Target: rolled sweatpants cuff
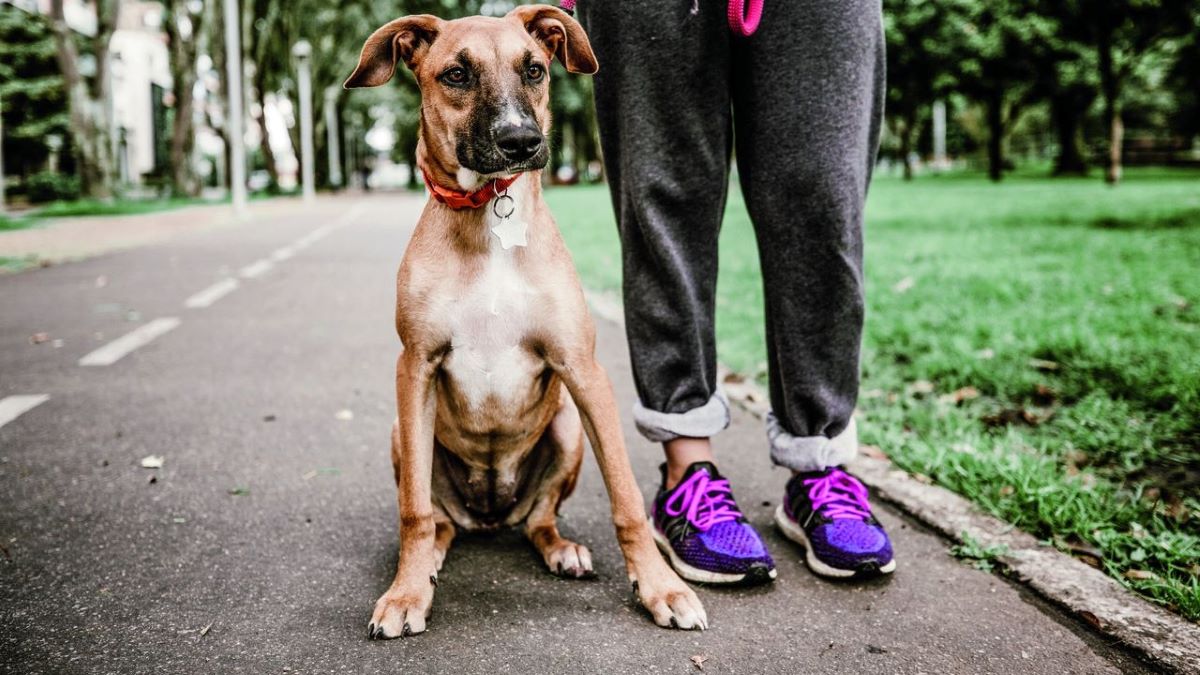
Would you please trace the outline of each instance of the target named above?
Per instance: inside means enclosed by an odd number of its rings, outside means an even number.
[[[856,422],[852,416],[846,428],[833,439],[822,436],[798,437],[787,432],[772,411],[767,413],[766,424],[772,460],[775,464],[797,471],[805,472],[822,470],[847,463],[856,456],[858,447]]]
[[[638,430],[644,437],[653,442],[663,442],[682,437],[708,438],[729,427],[730,419],[730,409],[728,399],[719,387],[704,405],[682,413],[665,413],[649,409],[639,401],[634,404],[633,412],[635,424]]]

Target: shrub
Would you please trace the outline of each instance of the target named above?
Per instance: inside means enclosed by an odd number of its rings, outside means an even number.
[[[79,199],[81,195],[81,187],[78,177],[49,172],[41,172],[28,177],[25,182],[25,191],[31,203],[42,203],[54,201],[67,201]]]

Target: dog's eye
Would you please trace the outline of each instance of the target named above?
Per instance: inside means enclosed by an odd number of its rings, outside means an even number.
[[[545,68],[539,64],[531,64],[526,69],[526,77],[531,82],[539,82],[545,77]]]
[[[469,79],[469,74],[463,67],[453,67],[444,72],[440,78],[445,82],[454,85],[462,85],[467,83]]]

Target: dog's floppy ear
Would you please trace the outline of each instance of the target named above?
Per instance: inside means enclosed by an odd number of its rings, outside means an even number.
[[[569,72],[591,74],[597,72],[598,64],[586,34],[578,22],[560,8],[547,5],[523,5],[515,8],[506,16],[515,19],[523,24],[526,30],[546,48],[547,52],[554,54],[563,64]]]
[[[364,43],[357,68],[344,83],[344,88],[373,87],[385,84],[392,78],[397,61],[403,60],[410,69],[414,69],[438,35],[444,22],[440,18],[430,15],[411,15],[394,20],[375,31]]]

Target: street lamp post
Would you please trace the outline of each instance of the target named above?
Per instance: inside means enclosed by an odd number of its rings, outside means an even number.
[[[336,107],[337,87],[330,87],[325,90],[325,117],[327,133],[327,140],[330,183],[334,186],[342,186],[343,178],[340,157],[340,144],[337,113]]]
[[[241,33],[238,0],[224,0],[223,7],[226,46],[229,113],[227,118],[230,156],[230,181],[232,204],[235,215],[241,217],[245,215],[247,206],[245,148],[243,125],[242,66],[240,38]]]
[[[0,216],[6,212],[6,203],[5,178],[3,160],[3,106],[2,99],[0,99]]]
[[[309,42],[302,39],[293,45],[292,52],[297,61],[298,71],[298,89],[301,132],[300,136],[301,154],[302,194],[305,201],[312,201],[315,197],[313,123],[311,67],[310,59],[312,48]]]

